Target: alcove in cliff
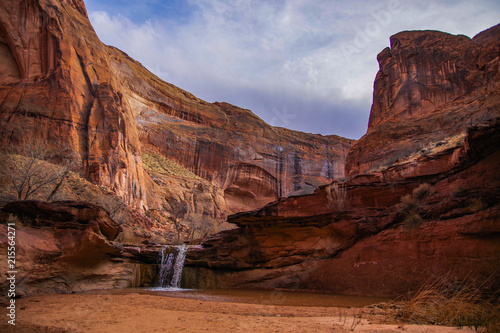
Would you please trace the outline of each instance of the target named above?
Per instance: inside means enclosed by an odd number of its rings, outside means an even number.
[[[16,81],[21,79],[21,72],[15,57],[9,45],[9,40],[6,32],[3,26],[0,23],[0,78],[4,83],[8,83]]]

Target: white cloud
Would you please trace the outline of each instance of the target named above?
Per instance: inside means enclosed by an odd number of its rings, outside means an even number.
[[[371,102],[373,82],[377,69],[376,55],[389,44],[389,36],[402,30],[419,29],[437,29],[449,32],[473,35],[497,23],[499,6],[491,1],[414,1],[407,0],[368,1],[296,0],[266,1],[236,0],[190,0],[189,5],[194,9],[185,25],[174,21],[171,15],[161,20],[159,15],[138,24],[126,16],[89,10],[90,18],[99,36],[104,42],[119,47],[164,79],[208,101],[226,101],[251,109],[268,122],[275,116],[271,110],[287,108],[287,112],[299,115],[286,126],[296,129],[358,138],[365,131]],[[310,123],[304,124],[303,114]],[[324,125],[331,122],[330,130]]]

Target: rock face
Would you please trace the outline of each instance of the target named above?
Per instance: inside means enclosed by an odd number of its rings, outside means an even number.
[[[500,76],[498,68],[498,59],[500,52],[499,34],[500,26],[494,26],[471,39],[465,36],[457,36],[435,31],[419,31],[401,32],[391,37],[391,48],[387,48],[378,55],[380,69],[375,80],[372,106],[368,131],[353,147],[349,153],[346,164],[346,174],[350,176],[381,170],[395,163],[403,163],[427,154],[431,151],[442,151],[461,146],[468,127],[489,125],[498,115]],[[448,169],[455,161],[449,161]],[[416,172],[415,176],[423,174]]]
[[[367,134],[355,143],[347,157],[346,174],[350,176],[346,183],[317,188],[311,195],[289,197],[267,205],[259,210],[231,215],[228,220],[240,227],[213,236],[188,252],[186,285],[213,287],[256,287],[316,290],[355,295],[400,296],[417,289],[431,278],[450,277],[459,281],[471,278],[489,282],[481,286],[490,291],[499,290],[500,280],[497,269],[500,258],[500,149],[500,92],[498,67],[500,60],[500,26],[496,26],[471,39],[437,32],[404,32],[391,37],[391,49],[384,50],[378,57],[381,68],[375,80],[374,100]]]
[[[417,289],[431,278],[450,277],[459,280],[471,278],[489,282],[482,286],[491,291],[500,288],[500,281],[497,271],[500,249],[500,149],[493,143],[500,139],[499,125],[470,131],[467,136],[463,159],[454,169],[446,172],[403,180],[386,180],[378,175],[361,175],[344,183],[347,195],[345,211],[339,211],[329,204],[327,187],[320,188],[310,195],[288,198],[268,205],[259,210],[229,216],[229,221],[238,225],[237,229],[225,231],[213,236],[188,252],[185,287],[248,287],[317,290],[349,295],[400,296]],[[392,172],[397,173],[399,166],[392,166]]]
[[[97,289],[122,288],[152,284],[155,278],[156,268],[143,254],[139,256],[132,251],[128,252],[122,245],[113,241],[121,231],[121,227],[109,217],[108,213],[100,207],[84,202],[60,202],[48,203],[36,201],[18,201],[1,204],[0,217],[0,254],[7,258],[8,243],[6,222],[14,223],[15,235],[16,291],[18,296],[40,293],[66,293]],[[4,290],[8,290],[7,271],[7,260],[2,260],[2,272],[0,276],[0,284]]]
[[[145,152],[161,155],[180,164],[198,176],[212,183],[223,190],[228,213],[257,208],[264,204],[295,192],[344,176],[345,157],[353,141],[335,136],[325,136],[308,134],[270,126],[249,111],[226,103],[206,103],[185,92],[137,73],[144,70],[138,63],[115,63],[117,75],[125,76],[123,91],[129,91],[128,98],[133,108],[139,131],[142,147]],[[133,71],[129,70],[132,65],[136,67]]]
[[[119,195],[129,207],[138,209],[128,223],[118,226],[102,209],[82,202],[45,204],[37,202],[10,203],[1,208],[1,255],[6,256],[6,221],[16,215],[22,222],[17,231],[21,295],[39,292],[69,292],[89,289],[134,286],[153,280],[151,267],[144,268],[138,262],[154,263],[156,247],[123,246],[113,241],[133,232],[166,229],[165,220],[180,233],[189,234],[186,223],[193,220],[214,226],[224,220],[227,213],[255,209],[228,217],[240,227],[217,234],[188,252],[186,283],[198,286],[242,286],[324,290],[338,293],[388,296],[405,294],[430,278],[449,274],[458,279],[467,278],[472,271],[478,279],[487,279],[489,287],[498,290],[500,192],[499,112],[500,108],[499,25],[471,39],[437,32],[403,32],[392,37],[391,46],[379,55],[380,70],[375,82],[374,100],[367,134],[357,142],[339,137],[307,134],[269,126],[249,111],[224,103],[208,103],[163,81],[121,51],[102,44],[91,27],[82,0],[2,0],[0,6],[0,144],[19,145],[33,137],[47,138],[55,149],[73,155],[79,167],[74,170],[106,191]],[[319,186],[347,174],[350,179],[344,184]],[[4,274],[0,282],[5,287]]]
[[[111,219],[106,211],[99,207],[85,202],[67,202],[49,203],[37,201],[18,201],[6,204],[2,210],[4,213],[13,215],[19,217],[24,220],[29,224],[36,220],[36,226],[44,226],[71,229],[85,229],[91,226],[96,233],[100,233],[108,240],[115,240],[118,235],[122,230],[121,226]]]
[[[219,207],[219,211],[207,213],[205,204],[190,203],[186,220],[201,215],[218,223],[222,222],[227,212],[253,209],[295,191],[306,190],[344,175],[345,157],[353,141],[335,136],[312,135],[270,126],[249,111],[224,103],[207,103],[189,93],[161,80],[118,49],[101,44],[88,19],[83,1],[43,0],[5,0],[0,5],[0,71],[2,78],[0,85],[0,142],[4,145],[18,145],[32,137],[46,137],[58,150],[63,144],[68,146],[67,152],[73,155],[80,172],[87,179],[108,189],[122,198],[130,207],[146,211],[150,209],[161,210],[174,215],[168,208],[175,205],[169,198],[193,197],[192,188],[177,186],[177,192],[162,198],[162,183],[172,182],[172,178],[161,173],[155,174],[156,183],[144,169],[142,154],[147,153],[161,156],[179,164],[202,179],[200,187],[206,187],[205,181],[221,190],[222,195],[216,194],[213,205]],[[225,203],[220,207],[221,198]]]
[[[83,1],[46,1],[25,0],[21,1],[2,1],[0,13],[0,43],[4,51],[2,66],[8,68],[10,80],[0,85],[1,114],[1,144],[19,144],[31,137],[47,137],[59,150],[62,144],[67,144],[87,178],[113,189],[130,204],[140,207],[147,205],[144,174],[141,163],[139,142],[134,118],[129,106],[123,100],[123,96],[116,88],[117,78],[113,75],[108,57],[108,48],[100,42],[89,23]]]

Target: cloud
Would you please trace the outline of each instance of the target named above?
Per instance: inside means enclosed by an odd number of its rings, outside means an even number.
[[[277,125],[314,133],[333,134],[356,138],[365,133],[371,103],[373,83],[378,67],[376,56],[389,42],[389,37],[402,30],[429,29],[443,30],[451,33],[473,35],[497,23],[500,6],[493,1],[418,1],[395,0],[379,1],[285,0],[275,1],[225,0],[207,0],[171,1],[167,7],[162,1],[151,0],[140,3],[121,0],[109,1],[105,7],[95,0],[87,0],[89,16],[100,38],[106,43],[119,47],[162,78],[208,101],[226,101],[253,111],[267,122],[277,121]],[[285,111],[290,115],[285,122],[279,123],[275,110]]]

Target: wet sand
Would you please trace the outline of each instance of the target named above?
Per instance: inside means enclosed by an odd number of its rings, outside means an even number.
[[[434,326],[381,324],[381,317],[372,313],[370,309],[360,307],[371,300],[366,298],[357,299],[358,307],[339,307],[334,298],[341,302],[348,302],[347,298],[329,295],[293,294],[277,292],[236,291],[230,293],[217,291],[207,292],[192,291],[168,292],[128,289],[79,294],[59,295],[42,295],[18,299],[16,303],[16,326],[7,325],[5,317],[0,324],[0,332],[246,332],[351,332],[353,328],[355,332],[465,332],[474,332],[469,329],[462,329]]]

